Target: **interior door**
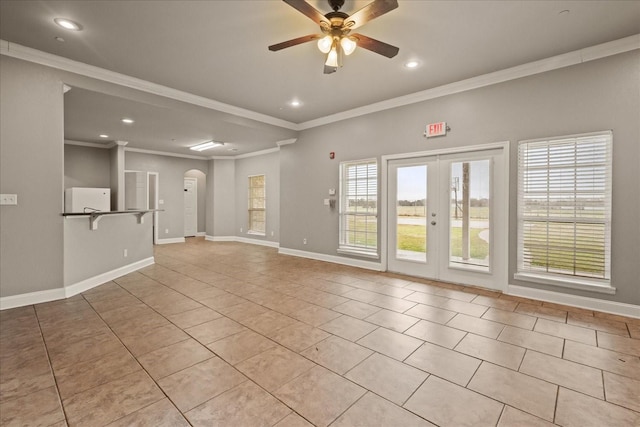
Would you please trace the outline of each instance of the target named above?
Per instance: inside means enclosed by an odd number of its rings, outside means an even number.
[[[193,178],[184,178],[184,237],[196,236],[197,232],[197,179]]]
[[[492,149],[388,161],[388,229],[387,268],[391,271],[449,282],[502,290],[506,285],[506,263],[507,259],[506,236],[508,223],[505,191],[506,179],[502,149]]]

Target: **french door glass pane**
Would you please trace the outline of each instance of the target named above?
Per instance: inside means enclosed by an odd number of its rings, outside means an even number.
[[[449,261],[450,266],[479,268],[488,270],[490,257],[490,174],[490,160],[481,160],[451,163],[451,169],[450,180],[451,194],[450,198]]]
[[[427,218],[426,214],[427,196],[427,165],[416,165],[418,166],[397,167],[397,180],[396,223],[397,237],[396,258],[398,259],[422,262],[427,262]]]

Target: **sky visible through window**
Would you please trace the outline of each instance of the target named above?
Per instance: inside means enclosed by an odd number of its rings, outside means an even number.
[[[426,190],[426,175],[427,167],[423,165],[415,165],[417,166],[404,167],[398,168],[398,183],[403,183],[398,188],[398,192],[397,196],[398,200],[417,201],[425,198]],[[475,161],[471,162],[471,175],[470,180],[473,184],[470,190],[470,197],[474,199],[489,199],[489,191],[490,183],[488,178],[489,174],[489,162],[483,161]],[[462,182],[462,162],[457,162],[452,164],[452,178],[458,177],[460,182]]]

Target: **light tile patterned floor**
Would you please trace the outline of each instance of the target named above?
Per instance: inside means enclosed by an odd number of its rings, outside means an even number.
[[[45,426],[280,426],[548,426],[640,426],[640,320],[508,296],[489,291],[376,272],[277,254],[275,249],[235,243],[213,243],[189,238],[187,243],[156,247],[156,264],[69,299],[0,312],[0,426],[40,425]]]

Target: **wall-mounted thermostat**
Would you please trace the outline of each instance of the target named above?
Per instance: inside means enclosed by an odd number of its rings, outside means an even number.
[[[331,196],[335,196],[336,194],[336,190],[334,189],[329,189],[329,195]]]

